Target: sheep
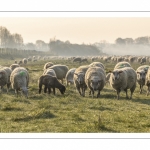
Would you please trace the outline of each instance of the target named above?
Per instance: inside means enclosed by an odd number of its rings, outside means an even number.
[[[94,97],[94,91],[98,91],[97,98],[100,96],[100,92],[104,87],[106,79],[105,73],[103,69],[99,67],[91,67],[86,71],[85,78],[85,82],[90,91],[89,93],[90,95],[92,91],[92,97]]]
[[[16,59],[14,63],[17,64],[17,60]]]
[[[150,67],[147,71],[147,73],[145,79],[145,84],[147,87],[147,97],[149,95],[150,91]]]
[[[10,65],[10,67],[12,71],[16,68],[21,66],[18,64],[14,64]]]
[[[4,86],[8,83],[8,76],[6,71],[2,68],[0,68],[0,86],[1,90],[2,90]],[[8,85],[7,88],[8,89]],[[7,90],[7,91],[8,91],[9,90]]]
[[[107,73],[106,78],[106,83],[109,83],[109,81],[111,73],[109,73],[111,72]]]
[[[63,80],[66,76],[67,73],[69,69],[66,65],[62,65],[61,64],[57,65],[54,65],[50,67],[49,68],[49,69],[53,69],[55,71],[57,79],[60,80],[61,80],[61,81],[63,85]]]
[[[137,75],[137,81],[140,86],[140,94],[141,94],[143,90],[143,86],[145,85],[145,80],[147,72],[147,71],[150,67],[150,66],[146,65],[142,65],[144,66],[140,66],[139,69],[138,67],[136,71]]]
[[[73,78],[74,73],[76,69],[77,68],[74,68],[70,69],[67,73],[65,78],[66,80],[66,85],[68,86],[69,83],[72,84],[74,83]]]
[[[93,67],[100,67],[104,69],[105,69],[105,65],[104,67],[103,63],[99,62],[94,62],[92,63],[88,66]]]
[[[32,59],[30,56],[27,60],[28,62],[33,60]]]
[[[77,58],[74,58],[72,62],[74,63],[75,62],[79,62],[80,64],[82,59],[79,57],[75,57]]]
[[[44,69],[43,76],[45,74],[49,74],[49,75],[57,77],[56,76],[56,74],[54,70],[53,69],[49,69],[49,68],[45,70]]]
[[[28,92],[29,76],[28,71],[23,67],[18,67],[16,68],[15,68],[12,72],[10,76],[10,80],[12,88],[13,90],[14,88],[16,95],[17,93],[17,98],[18,96],[18,94],[20,90],[21,90],[25,97],[28,98]]]
[[[44,66],[44,70],[54,65],[52,62],[47,62]]]
[[[123,61],[125,62],[121,62],[117,63],[115,67],[114,68],[114,69],[118,69],[126,67],[131,67],[131,65],[127,62]]]
[[[74,80],[74,84],[80,95],[84,97],[85,95],[85,91],[87,88],[87,86],[84,79],[85,79],[85,74],[89,67],[88,65],[83,65],[85,66],[81,66],[76,69],[74,73],[73,80]],[[82,90],[82,94],[80,90],[80,88]]]
[[[130,99],[132,99],[132,96],[134,91],[136,87],[137,74],[136,73],[134,69],[130,67],[124,67],[126,68],[116,69],[111,73],[109,81],[110,81],[110,86],[116,90],[117,92],[117,99],[120,99],[120,94],[121,90],[124,90],[126,93],[126,98],[129,98],[127,92],[128,89],[130,89],[131,93]]]
[[[25,58],[23,58],[22,62],[24,63],[22,64],[27,64],[28,60]]]
[[[46,93],[48,88],[48,93],[50,94],[51,92],[51,88],[53,88],[53,93],[55,96],[55,88],[58,88],[62,95],[63,94],[64,94],[66,89],[64,85],[59,82],[57,78],[48,74],[47,74],[40,76],[40,77],[38,81],[39,85],[39,94],[41,94],[42,86],[42,85],[46,86],[44,88],[44,93]]]
[[[141,60],[140,64],[142,64],[146,63],[146,57],[143,57]]]
[[[21,65],[23,63],[21,59],[18,63],[18,65]]]
[[[81,58],[81,62],[88,62],[87,58],[83,58],[82,60]]]

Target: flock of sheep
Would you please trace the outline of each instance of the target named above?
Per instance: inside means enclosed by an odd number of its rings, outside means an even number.
[[[43,74],[39,78],[38,82],[39,90],[39,95],[42,91],[42,87],[44,84],[44,93],[49,93],[50,95],[51,89],[55,95],[55,88],[59,89],[62,95],[66,92],[66,88],[69,84],[73,84],[81,96],[85,97],[85,91],[89,88],[89,95],[92,95],[94,98],[94,94],[97,90],[97,98],[100,97],[100,93],[103,89],[107,82],[109,83],[112,88],[116,91],[118,100],[120,97],[120,93],[122,90],[126,92],[126,97],[131,99],[137,83],[140,85],[140,93],[142,93],[143,87],[145,85],[148,87],[147,92],[147,96],[150,91],[150,65],[142,65],[135,71],[132,67],[130,63],[136,61],[142,64],[149,59],[146,57],[137,58],[133,56],[110,56],[112,57],[106,56],[102,56],[98,58],[96,57],[92,57],[91,60],[96,61],[88,65],[82,65],[77,68],[73,68],[69,69],[68,66],[59,64],[54,65],[52,62],[47,62],[44,66],[43,70]],[[5,85],[7,85],[7,93],[11,84],[11,86],[15,91],[18,97],[19,91],[22,91],[26,98],[28,98],[28,94],[29,74],[26,68],[20,66],[20,60],[18,63],[16,62],[9,67],[5,67],[1,66],[0,69],[0,86],[2,90]],[[109,61],[116,61],[117,63],[113,70],[114,71],[105,72],[105,67],[103,63],[97,61],[94,60],[101,59],[104,61],[106,60]],[[67,60],[72,60],[72,62],[88,62],[88,58],[74,57],[68,57]],[[22,59],[22,63],[26,64],[29,60],[26,58]],[[129,98],[127,91],[129,88],[131,93]],[[65,79],[66,80],[66,87],[63,80]],[[61,59],[67,59],[62,57],[61,57]],[[35,60],[35,57],[31,59]]]

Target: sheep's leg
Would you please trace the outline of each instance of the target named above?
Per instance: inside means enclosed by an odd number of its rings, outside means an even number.
[[[53,88],[53,93],[55,96],[55,88]]]
[[[17,90],[15,90],[15,92],[18,99],[18,97],[19,91]]]
[[[136,87],[136,84],[130,89],[131,93],[130,99],[132,99],[132,96],[134,91]]]
[[[120,91],[122,90],[118,89],[117,92],[117,98],[119,101],[120,97]]]
[[[7,93],[8,93],[11,83],[7,83]]]
[[[47,86],[45,85],[44,89],[44,93],[47,93]]]
[[[52,93],[51,92],[51,88],[49,86],[48,88],[48,94]]]
[[[123,90],[126,92],[126,99],[129,99],[128,92],[127,94],[127,89]]]
[[[89,95],[91,95],[91,89],[89,92]]]
[[[80,87],[76,87],[80,95],[83,96],[81,94]]]
[[[41,84],[39,87],[39,94],[41,94],[42,86]]]
[[[147,97],[149,94],[150,90],[150,86],[148,84],[147,93]]]
[[[94,98],[94,90],[92,90],[92,98]]]
[[[100,90],[98,90],[97,98],[101,97],[100,96]]]
[[[143,89],[143,85],[140,85],[140,94],[142,94]]]

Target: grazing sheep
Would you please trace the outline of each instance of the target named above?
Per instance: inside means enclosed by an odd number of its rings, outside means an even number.
[[[10,76],[10,80],[12,88],[14,89],[16,94],[17,94],[17,98],[18,96],[18,94],[20,90],[21,90],[23,94],[24,94],[27,99],[28,97],[28,89],[27,89],[29,82],[29,75],[27,70],[23,67],[19,67],[15,68],[12,72]]]
[[[145,80],[147,72],[150,67],[150,66],[146,65],[142,65],[144,66],[140,66],[139,69],[138,67],[136,71],[137,75],[137,81],[140,86],[140,94],[141,94],[143,90],[143,86],[145,85]]]
[[[23,58],[22,62],[24,63],[22,64],[27,64],[28,60],[25,58]]]
[[[44,66],[44,70],[54,65],[52,62],[47,62]]]
[[[10,67],[12,71],[16,68],[21,66],[18,64],[12,64]]]
[[[70,69],[67,73],[65,78],[66,80],[66,85],[68,86],[69,83],[72,84],[74,83],[73,79],[74,73],[76,69],[77,68],[74,68]]]
[[[81,62],[87,62],[88,64],[88,62],[87,58],[83,58],[82,60],[81,58]]]
[[[87,88],[87,86],[84,79],[85,79],[85,74],[89,67],[88,65],[84,65],[86,66],[81,66],[75,70],[73,78],[74,82],[74,84],[80,95],[84,97],[85,95],[85,91]],[[82,91],[82,93],[80,92]],[[80,90],[81,88],[81,91]]]
[[[49,68],[49,69],[53,69],[55,71],[57,79],[60,80],[61,80],[61,81],[63,85],[63,80],[66,76],[67,73],[69,69],[66,65],[54,65],[50,67]]]
[[[92,97],[94,97],[94,91],[98,91],[97,98],[100,96],[100,91],[104,88],[106,77],[105,78],[105,73],[103,69],[99,67],[91,67],[86,71],[85,78],[85,82],[90,91],[89,95],[90,94],[91,94],[92,91]]]
[[[26,60],[31,61],[32,61],[32,58],[29,58]]]
[[[141,60],[140,64],[142,64],[146,63],[146,57],[143,57]]]
[[[111,73],[107,73],[106,78],[106,83],[109,83],[109,81]]]
[[[17,64],[17,60],[16,59],[14,63]]]
[[[136,73],[134,69],[130,67],[124,67],[126,68],[116,69],[112,72],[110,76],[110,81],[109,79],[111,87],[114,88],[117,92],[117,99],[120,99],[120,94],[121,90],[124,90],[126,93],[126,98],[128,98],[127,90],[130,89],[131,93],[130,99],[132,99],[132,95],[136,87],[136,83],[137,77]]]
[[[48,90],[49,95],[51,92],[51,88],[53,88],[53,92],[55,96],[55,88],[58,88],[62,95],[63,94],[64,94],[66,89],[64,85],[59,82],[57,78],[48,74],[44,74],[46,75],[42,75],[39,79],[38,81],[39,85],[39,94],[40,94],[42,89],[42,85],[46,86],[44,88],[44,93],[47,93],[47,88]]]
[[[127,62],[119,62],[119,64],[118,62],[114,68],[115,69],[120,69],[126,67],[131,67],[131,65]]]
[[[145,84],[147,87],[147,97],[149,95],[150,91],[150,69],[148,69],[147,72],[145,79]]]
[[[80,64],[82,59],[79,57],[75,57],[77,58],[74,58],[72,62],[74,63],[75,62],[79,62]]]
[[[49,75],[57,77],[56,76],[56,74],[54,70],[53,69],[49,69],[49,68],[45,70],[44,69],[43,76],[45,74],[49,74]]]
[[[8,76],[6,71],[2,68],[0,68],[0,89],[2,90],[4,86],[8,83]],[[8,85],[7,87],[7,93],[8,91]]]
[[[94,62],[92,63],[88,66],[93,67],[102,67],[100,68],[105,69],[105,65],[104,67],[103,63],[99,62]]]
[[[23,63],[21,59],[18,63],[20,65]]]

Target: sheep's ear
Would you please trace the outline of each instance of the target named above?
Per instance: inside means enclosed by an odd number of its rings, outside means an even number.
[[[140,74],[140,72],[135,72],[138,73]]]
[[[118,72],[120,73],[124,72],[122,71],[122,70]]]

